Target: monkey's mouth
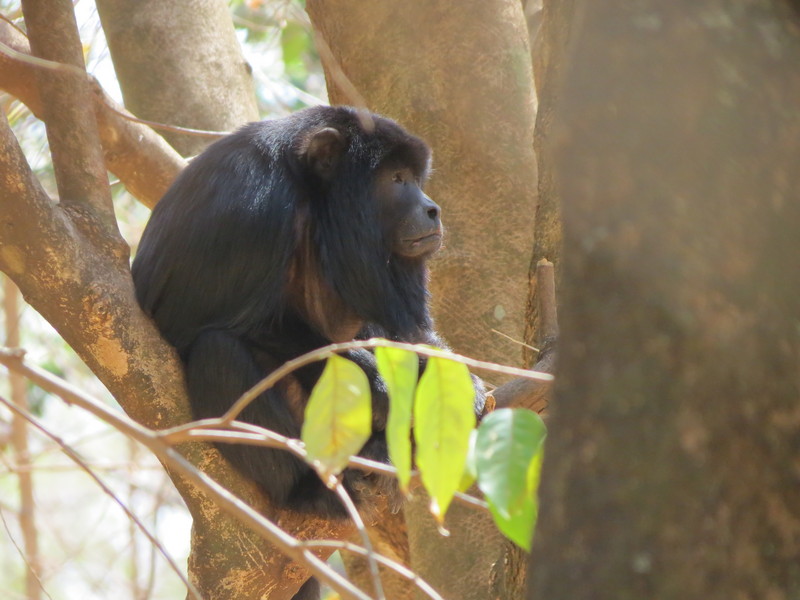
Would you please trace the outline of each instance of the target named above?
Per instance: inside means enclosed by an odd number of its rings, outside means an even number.
[[[414,238],[406,241],[411,242],[411,245],[426,245],[437,240],[441,240],[442,236],[441,232],[437,231],[436,232],[422,236],[418,238]]]
[[[438,230],[420,237],[405,239],[402,243],[404,250],[403,255],[410,257],[417,257],[432,253],[436,251],[441,247],[443,236],[441,230]]]

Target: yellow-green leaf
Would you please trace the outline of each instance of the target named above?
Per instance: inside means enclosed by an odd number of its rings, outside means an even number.
[[[334,355],[328,359],[322,375],[312,391],[306,409],[301,435],[308,454],[308,460],[317,466],[323,476],[337,474],[343,470],[351,456],[358,453],[370,436],[372,415],[370,387],[366,376],[363,370],[350,360]]]
[[[462,479],[469,445],[470,434],[476,423],[474,411],[474,387],[467,367],[461,363],[438,357],[430,357],[417,387],[414,409],[414,436],[416,443],[416,458],[422,481],[431,498],[431,511],[440,524]]]
[[[412,408],[419,367],[419,359],[416,353],[406,350],[379,346],[375,351],[377,367],[387,386],[390,402],[386,433],[389,457],[396,469],[399,483],[402,490],[407,493],[410,479],[412,462],[411,431]]]

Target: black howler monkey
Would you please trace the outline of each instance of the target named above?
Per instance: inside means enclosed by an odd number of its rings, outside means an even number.
[[[412,343],[442,345],[433,328],[427,305],[427,259],[441,246],[442,230],[439,207],[421,191],[429,170],[430,148],[390,119],[342,107],[309,108],[286,118],[253,123],[214,143],[185,169],[153,211],[132,267],[138,301],[184,361],[191,404],[196,418],[218,417],[245,391],[285,361],[330,343],[379,336]],[[239,470],[255,481],[280,505],[330,515],[344,515],[341,505],[308,466],[285,451],[230,444],[219,448]],[[303,406],[323,367],[319,362],[296,372],[249,406],[239,418],[291,437],[299,437]],[[370,351],[353,351],[346,355],[364,369],[371,383],[373,399],[373,435],[360,454],[388,462],[384,433],[387,414],[387,396]],[[354,491],[359,474],[345,471],[345,483]],[[483,400],[481,384],[476,382],[478,406]]]

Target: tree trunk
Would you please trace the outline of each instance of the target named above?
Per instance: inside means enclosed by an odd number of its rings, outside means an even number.
[[[198,129],[228,131],[258,118],[250,67],[243,58],[226,2],[219,0],[202,0],[191,2],[164,2],[160,0],[98,0],[97,7],[126,106],[140,118],[162,123]],[[166,132],[161,133],[184,156],[199,153],[213,138]]]
[[[446,247],[434,261],[431,285],[433,308],[439,331],[457,352],[501,363],[520,363],[521,345],[492,332],[494,328],[519,341],[523,335],[536,198],[536,165],[533,153],[534,95],[527,29],[519,0],[470,0],[462,3],[420,1],[383,3],[354,0],[309,0],[307,7],[318,34],[331,103],[364,104],[371,110],[389,115],[429,142],[433,148],[435,173],[426,190],[442,207],[447,234]],[[427,500],[419,496],[406,509],[413,568],[447,599],[471,600],[500,597],[492,590],[505,546],[503,539],[487,515],[456,505],[447,519],[451,537],[440,537],[427,514]]]
[[[540,260],[546,259],[554,264],[556,281],[560,281],[562,236],[561,203],[556,182],[550,141],[554,116],[562,81],[562,73],[567,61],[566,49],[572,29],[574,6],[574,0],[543,0],[539,29],[532,50],[532,58],[538,103],[535,128],[534,145],[538,168],[538,203],[536,211],[534,243],[530,271],[529,300],[527,310],[525,341],[533,345],[538,339],[539,304],[536,266]],[[530,367],[535,361],[535,353],[525,351],[525,365]]]
[[[796,11],[783,1],[673,0],[581,2],[574,52],[559,111],[559,175],[564,199],[565,256],[559,386],[551,420],[529,599],[795,599],[800,597],[800,486],[798,482],[800,316],[800,30]]]

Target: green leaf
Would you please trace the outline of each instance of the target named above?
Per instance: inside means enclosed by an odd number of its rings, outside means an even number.
[[[477,474],[475,464],[475,445],[477,437],[477,430],[473,429],[470,433],[469,444],[466,462],[463,474],[457,491],[466,492],[477,481]]]
[[[543,446],[531,462],[529,473],[536,482],[532,488],[534,496],[532,502],[526,502],[525,505],[508,517],[502,514],[492,502],[488,501],[489,509],[498,528],[505,536],[525,550],[530,552],[532,538],[538,515],[538,502],[535,496],[537,490],[543,455]]]
[[[441,523],[452,499],[462,479],[468,451],[470,434],[475,425],[474,403],[474,388],[467,366],[445,358],[430,357],[417,388],[414,410],[414,435],[416,443],[416,458],[422,481],[431,498],[431,510],[435,518]]]
[[[416,353],[407,350],[385,347],[377,347],[375,353],[378,371],[386,383],[390,400],[390,404],[386,430],[386,436],[390,460],[397,470],[397,475],[400,486],[404,493],[408,492],[412,463],[411,426],[414,392],[417,382],[419,366],[419,359]]]
[[[478,429],[475,452],[478,486],[485,495],[496,524],[507,537],[528,551],[538,510],[537,494],[546,428],[540,417],[534,412],[523,409],[500,409],[488,415]]]
[[[370,436],[372,415],[370,388],[366,374],[355,363],[335,354],[329,358],[322,375],[312,391],[306,408],[301,437],[306,447],[309,461],[315,464],[324,479],[329,475],[337,474],[343,470],[351,456],[358,453]]]

